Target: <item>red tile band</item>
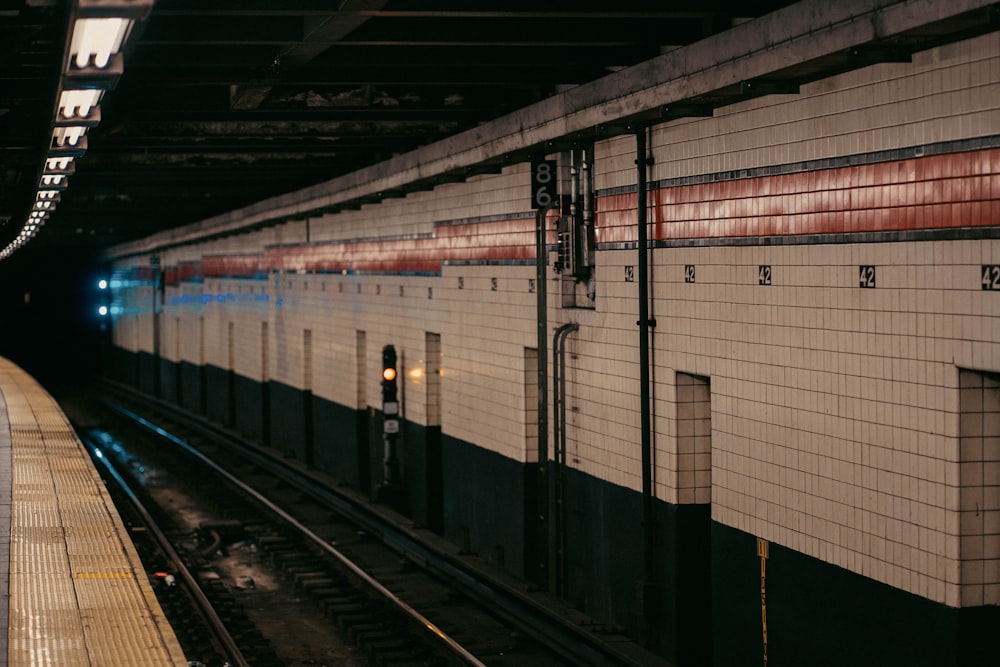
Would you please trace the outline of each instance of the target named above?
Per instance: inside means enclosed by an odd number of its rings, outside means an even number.
[[[664,187],[649,192],[650,240],[693,239],[865,233],[1000,225],[1000,149],[988,149],[786,174]],[[202,260],[201,271],[205,277],[251,277],[274,270],[337,272],[439,273],[445,261],[482,261],[531,260],[535,257],[534,218],[439,225],[431,238],[333,242],[267,248],[263,255],[210,256]],[[633,192],[601,196],[596,201],[595,237],[598,244],[636,242],[637,195]],[[186,262],[173,280],[189,280],[198,272]],[[556,243],[553,214],[548,222],[548,244]]]

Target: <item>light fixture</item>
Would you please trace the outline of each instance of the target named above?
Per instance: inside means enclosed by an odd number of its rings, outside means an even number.
[[[15,239],[0,251],[0,259],[5,259],[37,233],[60,200],[60,192],[68,188],[68,176],[75,172],[74,158],[84,155],[87,149],[87,131],[101,122],[100,105],[107,91],[113,90],[123,71],[123,50],[136,25],[147,18],[155,0],[70,0],[70,30],[64,43],[63,64],[52,122],[52,135],[34,203],[23,228]]]
[[[75,0],[71,21],[71,37],[68,43],[65,58],[63,89],[94,89],[113,90],[123,72],[123,51],[137,22],[144,20],[152,9],[154,0]]]
[[[64,174],[43,173],[39,183],[40,187],[50,189],[65,189],[68,184],[68,177]]]
[[[113,55],[118,54],[132,24],[131,19],[111,17],[109,18],[78,18],[74,26],[70,49],[70,65],[82,70],[90,66],[104,70],[109,64]]]
[[[46,160],[46,172],[50,173],[54,172],[71,173],[74,168],[73,161],[73,157],[69,156],[65,157],[51,157]]]
[[[55,146],[59,147],[70,146],[74,147],[79,145],[81,140],[86,134],[88,127],[77,125],[61,126],[53,128],[53,141]]]
[[[48,158],[82,157],[86,152],[88,147],[88,141],[85,133],[87,128],[77,127],[70,134],[65,131],[71,128],[61,127],[53,127],[53,136],[48,153]],[[75,134],[75,143],[71,143],[67,140],[72,139]]]
[[[56,119],[57,123],[90,124],[97,125],[100,121],[100,113],[99,104],[104,93],[103,89],[72,89],[61,92],[58,113]]]

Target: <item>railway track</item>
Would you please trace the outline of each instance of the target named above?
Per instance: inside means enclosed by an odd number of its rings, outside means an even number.
[[[309,604],[309,613],[330,623],[347,643],[355,647],[354,664],[523,666],[590,665],[613,667],[666,664],[643,653],[629,654],[612,631],[559,617],[504,583],[493,581],[437,547],[424,543],[405,522],[386,517],[380,509],[331,485],[329,481],[264,449],[240,441],[225,431],[159,402],[125,393],[109,393],[102,406],[114,416],[110,428],[116,435],[85,434],[89,440],[146,441],[147,455],[160,460],[148,465],[183,465],[185,469],[170,473],[180,478],[199,479],[203,501],[213,506],[211,519],[200,523],[194,535],[181,531],[181,560],[193,559],[198,573],[210,570],[211,560],[227,552],[227,545],[252,545],[256,558],[269,567]],[[254,647],[252,664],[269,664],[274,641],[253,642],[253,631],[239,630]],[[217,573],[207,579],[221,597],[246,584]],[[146,468],[146,464],[118,462],[124,468]],[[275,664],[296,664],[277,655]],[[117,457],[104,453],[105,466]],[[215,637],[216,648],[226,642]]]
[[[165,613],[173,622],[173,626],[192,665],[229,665],[236,667],[282,665],[250,622],[238,613],[238,607],[224,589],[199,580],[174,546],[174,542],[155,515],[157,510],[148,506],[148,501],[140,497],[105,452],[108,440],[101,441],[93,433],[84,435],[83,440],[104,477],[113,480],[112,495],[123,517],[131,527],[134,542],[143,562],[152,569],[159,583],[157,594]],[[255,657],[252,663],[247,660],[244,650]]]
[[[349,558],[336,556],[334,543],[364,550],[369,537],[315,505],[305,507],[292,489],[265,476],[255,480],[293,509],[298,518],[286,512],[252,488],[216,468],[209,476],[204,455],[185,461],[174,451],[160,450],[174,460],[170,471],[138,441],[142,438],[119,426],[112,433],[104,430],[87,432],[83,439],[111,477],[125,489],[117,495],[130,496],[132,511],[142,516],[143,533],[159,536],[158,552],[149,561],[151,569],[170,576],[197,599],[197,624],[173,591],[163,591],[163,576],[158,585],[172,607],[166,612],[184,626],[196,625],[196,635],[211,635],[210,640],[181,641],[193,662],[212,666],[317,664],[324,651],[286,652],[280,644],[307,645],[336,633],[351,650],[340,652],[354,665],[486,665],[422,617],[407,618],[404,605],[364,568],[385,578],[399,567],[399,559],[368,551],[362,567]],[[132,491],[151,473],[154,478],[198,479],[197,489],[183,488],[180,495],[193,495],[198,526],[157,526],[153,515],[170,513],[158,507],[148,507],[154,494]],[[256,589],[263,580],[273,582],[266,588],[286,590],[285,599],[297,597],[301,608],[291,613],[284,602],[271,610],[271,629],[259,629],[247,606],[260,606],[245,589]],[[240,547],[252,547],[236,557],[249,567],[241,577],[225,564]],[[163,437],[145,439],[145,445],[162,445]],[[275,637],[274,621],[289,636]],[[124,480],[129,471],[140,471],[136,479]],[[307,617],[307,621],[295,620],[296,615]],[[250,469],[240,474],[252,476]]]

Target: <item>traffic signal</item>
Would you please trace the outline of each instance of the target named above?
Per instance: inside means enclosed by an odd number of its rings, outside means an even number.
[[[402,482],[399,463],[396,451],[397,441],[400,435],[400,420],[401,414],[397,383],[398,376],[396,351],[393,345],[385,345],[382,350],[382,371],[381,375],[383,428],[383,480],[378,493],[380,499],[398,506],[402,497]]]
[[[382,356],[382,381],[383,403],[397,400],[397,371],[396,367],[397,359],[395,349],[393,345],[387,345],[383,347]]]

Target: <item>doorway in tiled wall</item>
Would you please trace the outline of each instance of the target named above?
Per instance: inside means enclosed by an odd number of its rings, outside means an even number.
[[[303,420],[304,462],[309,467],[313,467],[315,463],[314,446],[313,399],[313,368],[312,329],[303,329],[303,360],[302,377],[303,399]]]
[[[424,375],[426,403],[426,473],[425,482],[427,491],[426,498],[427,525],[432,530],[439,533],[443,532],[443,473],[441,423],[441,374],[442,360],[441,335],[437,333],[425,332],[425,352]]]
[[[960,567],[961,607],[969,607],[1000,604],[1000,374],[959,369],[960,411],[960,494]]]
[[[677,656],[679,664],[710,664],[712,576],[711,562],[712,434],[712,391],[710,377],[676,372],[676,429],[678,509],[676,531],[678,547],[676,553],[677,597],[679,612]]]

